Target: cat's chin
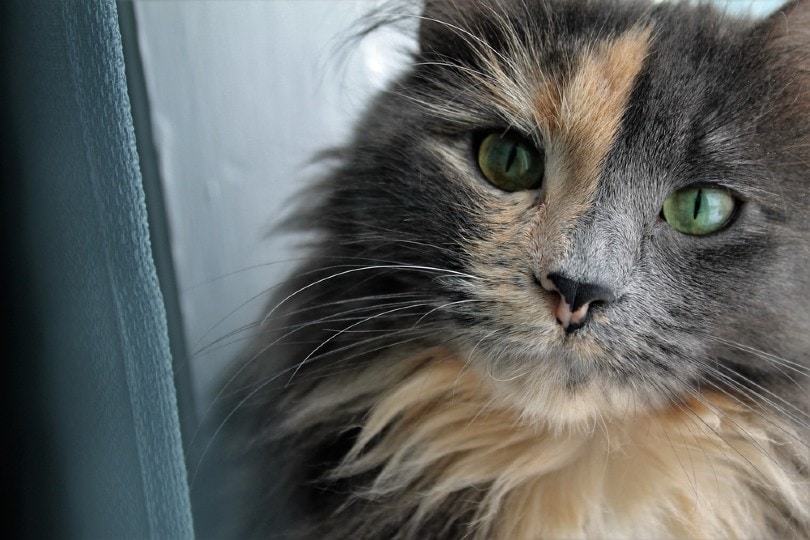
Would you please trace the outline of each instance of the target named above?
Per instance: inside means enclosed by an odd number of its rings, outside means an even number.
[[[607,421],[630,419],[650,412],[658,407],[648,399],[641,401],[632,388],[619,386],[614,384],[608,385],[596,380],[569,389],[563,385],[529,378],[522,380],[495,380],[496,391],[517,410],[524,421],[548,426],[557,431],[582,430],[592,430],[597,426]]]
[[[660,392],[610,377],[598,363],[608,361],[599,355],[597,347],[587,340],[579,340],[566,337],[536,353],[492,354],[480,349],[467,355],[472,360],[469,364],[491,383],[497,400],[507,404],[517,412],[524,421],[543,425],[555,430],[591,430],[600,423],[613,420],[625,420],[672,405]]]

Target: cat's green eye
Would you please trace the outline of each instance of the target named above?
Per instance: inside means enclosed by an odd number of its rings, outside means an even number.
[[[728,223],[734,213],[737,204],[735,200],[726,189],[709,187],[689,187],[675,192],[666,199],[663,206],[663,216],[666,222],[679,232],[691,235],[706,235],[718,231]]]
[[[542,183],[544,171],[544,157],[538,149],[524,138],[510,133],[491,133],[482,140],[478,150],[478,164],[482,172],[489,181],[497,187],[507,191],[515,191],[528,190],[539,188]]]

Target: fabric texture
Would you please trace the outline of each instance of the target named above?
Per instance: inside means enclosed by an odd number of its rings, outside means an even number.
[[[27,269],[26,293],[36,328],[26,331],[39,337],[26,348],[24,361],[38,364],[39,379],[32,386],[44,419],[42,442],[56,472],[42,488],[51,491],[53,516],[39,516],[58,521],[60,538],[192,538],[193,529],[164,307],[150,248],[145,205],[127,93],[115,2],[108,0],[78,1],[16,0],[7,8],[12,76],[10,82],[11,129],[16,153],[21,256]]]

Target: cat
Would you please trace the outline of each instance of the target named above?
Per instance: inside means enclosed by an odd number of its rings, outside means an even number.
[[[229,407],[229,422],[243,430],[231,440],[253,486],[246,524],[255,536],[329,539],[810,538],[810,0],[795,0],[765,20],[736,19],[703,4],[567,0],[427,0],[418,19],[418,47],[407,70],[372,102],[325,179],[308,190],[294,225],[316,236],[306,261],[269,306],[247,359],[228,385],[241,391]]]

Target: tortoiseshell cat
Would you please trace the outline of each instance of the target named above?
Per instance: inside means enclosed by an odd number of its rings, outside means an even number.
[[[765,21],[736,20],[706,5],[574,0],[427,0],[412,65],[369,109],[299,220],[302,227],[319,235],[311,257],[267,311],[255,349],[237,377],[244,392],[232,409],[250,435],[237,443],[254,465],[253,533],[270,535],[277,512],[289,518],[284,538],[342,539],[741,538],[810,538],[810,102],[810,0],[794,1]]]

